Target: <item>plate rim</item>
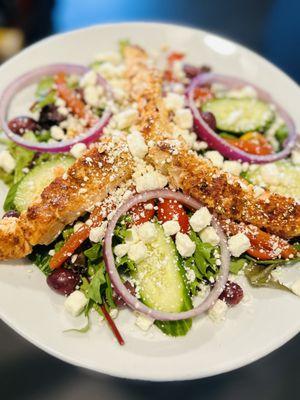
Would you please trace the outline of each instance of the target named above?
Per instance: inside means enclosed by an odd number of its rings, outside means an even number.
[[[187,375],[172,373],[173,377],[167,378],[161,377],[157,375],[151,377],[143,375],[143,373],[131,373],[131,369],[125,373],[117,372],[108,368],[103,368],[93,367],[78,361],[74,358],[67,356],[59,351],[40,342],[15,325],[13,321],[4,313],[0,306],[0,317],[4,323],[33,345],[53,356],[63,361],[75,366],[119,378],[161,382],[180,381],[200,379],[213,376],[232,371],[250,364],[266,356],[281,347],[298,334],[300,330],[300,320],[298,325],[295,329],[291,330],[270,342],[265,346],[263,351],[252,352],[250,356],[245,357],[241,357],[233,362],[229,361],[222,363],[220,367],[212,369],[206,373],[197,373],[196,371]],[[150,27],[175,28],[181,28],[198,32],[204,35],[211,35],[217,38],[225,40],[238,47],[239,51],[243,51],[258,59],[276,72],[284,76],[294,86],[299,88],[298,84],[285,72],[258,53],[234,40],[218,34],[192,26],[174,23],[166,23],[158,21],[140,21],[132,20],[132,21],[95,24],[85,27],[58,33],[49,36],[25,48],[0,66],[0,75],[3,68],[7,68],[11,64],[13,64],[27,52],[40,46],[47,45],[47,42],[60,37],[71,36],[72,34],[87,31],[91,31],[96,28],[106,28],[130,26],[140,26],[141,28],[146,25]]]

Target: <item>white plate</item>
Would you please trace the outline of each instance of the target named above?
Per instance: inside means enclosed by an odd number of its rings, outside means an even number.
[[[23,260],[16,263],[4,263],[0,269],[0,317],[10,326],[31,342],[51,354],[70,363],[115,376],[149,380],[180,380],[198,378],[218,374],[245,365],[273,351],[298,333],[300,325],[299,312],[300,301],[297,297],[284,292],[267,289],[254,290],[245,285],[246,293],[253,299],[247,304],[231,309],[225,322],[217,326],[207,318],[200,318],[186,337],[174,339],[165,337],[154,328],[150,335],[145,335],[134,326],[134,317],[128,312],[122,312],[118,321],[118,325],[126,340],[126,346],[118,346],[107,327],[95,320],[91,331],[85,334],[62,332],[74,323],[65,314],[63,308],[64,298],[48,289],[44,276],[38,270]],[[20,74],[37,66],[55,62],[71,62],[88,64],[95,53],[116,48],[119,39],[128,38],[150,50],[159,49],[162,44],[169,44],[173,49],[185,52],[191,62],[209,64],[217,71],[247,79],[270,91],[274,98],[286,108],[300,126],[299,106],[300,94],[298,86],[278,69],[257,55],[239,45],[202,31],[179,26],[153,23],[126,23],[89,28],[51,37],[32,46],[0,67],[0,89]]]

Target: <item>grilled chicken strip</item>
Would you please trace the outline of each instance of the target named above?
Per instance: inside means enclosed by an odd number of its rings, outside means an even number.
[[[220,215],[224,218],[229,218],[235,221],[253,224],[260,228],[284,238],[292,238],[300,235],[300,206],[294,199],[271,193],[267,191],[260,196],[256,196],[254,187],[243,180],[221,170],[213,166],[211,162],[199,156],[194,152],[190,151],[182,141],[172,139],[172,130],[162,97],[162,75],[156,70],[148,66],[146,53],[140,47],[128,46],[125,51],[128,75],[131,85],[131,96],[138,103],[141,119],[140,128],[150,147],[148,161],[157,169],[168,176],[169,180],[172,185],[205,204],[211,211]]]
[[[30,253],[34,245],[51,243],[66,225],[71,223],[106,197],[108,193],[131,177],[133,170],[133,161],[126,144],[120,143],[117,148],[112,144],[104,142],[90,149],[69,168],[67,174],[55,179],[42,193],[39,199],[17,218],[6,218],[0,221],[0,259],[22,258]]]

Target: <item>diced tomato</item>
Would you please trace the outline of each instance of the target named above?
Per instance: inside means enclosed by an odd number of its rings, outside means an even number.
[[[154,207],[155,203],[154,200],[149,200],[149,201],[142,203],[136,205],[132,207],[130,211],[130,215],[132,216],[134,224],[137,225],[150,221],[153,217],[155,213]],[[153,206],[152,207],[152,208],[149,207]]]
[[[194,91],[194,99],[196,100],[200,99],[202,103],[203,103],[213,98],[214,96],[210,88],[206,87],[196,87]]]
[[[159,201],[157,215],[159,221],[163,223],[172,220],[177,220],[180,226],[180,231],[183,233],[187,233],[189,229],[189,221],[188,216],[182,205],[175,200],[165,199]]]
[[[179,61],[183,59],[184,58],[184,54],[182,53],[177,52],[173,52],[169,54],[167,58],[168,64],[172,64],[171,65],[176,61]]]
[[[228,138],[224,140],[228,141],[231,144],[240,149],[250,154],[263,155],[273,154],[273,149],[266,139],[261,133],[257,132],[249,132],[239,138],[235,139]]]

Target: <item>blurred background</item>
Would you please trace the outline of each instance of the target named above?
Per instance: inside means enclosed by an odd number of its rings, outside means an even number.
[[[173,22],[197,27],[208,30],[234,40],[256,51],[277,65],[298,82],[300,82],[300,0],[83,0],[0,0],[0,63],[26,46],[51,34],[87,26],[92,24],[136,20]],[[299,387],[297,379],[299,375],[300,336],[298,336],[282,348],[254,364],[233,372],[216,377],[190,382],[160,384],[126,381],[92,373],[63,363],[35,348],[0,322],[0,399],[11,399],[50,400],[54,399],[75,400],[83,398],[107,400],[163,399],[167,398],[178,399],[188,396],[189,400],[196,399],[244,400],[295,399],[299,398]]]

